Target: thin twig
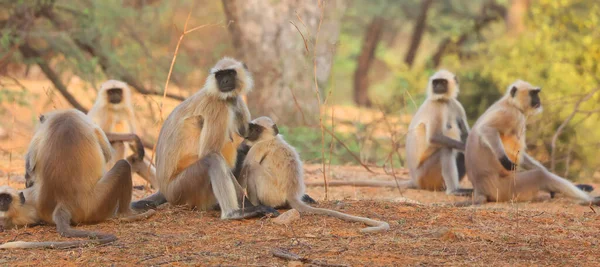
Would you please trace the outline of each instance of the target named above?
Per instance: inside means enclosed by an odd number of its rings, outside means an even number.
[[[551,171],[554,172],[555,170],[555,161],[556,143],[559,136],[567,125],[574,117],[579,111],[579,108],[582,103],[590,99],[594,94],[600,90],[600,88],[596,88],[577,101],[572,112],[562,123],[558,128],[552,138],[551,147]]]

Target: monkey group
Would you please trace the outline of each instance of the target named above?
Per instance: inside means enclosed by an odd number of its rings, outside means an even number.
[[[349,186],[397,187],[430,190],[445,190],[446,194],[473,197],[470,201],[456,202],[455,206],[466,206],[493,201],[497,202],[533,200],[539,191],[549,192],[552,198],[558,192],[576,200],[583,205],[600,205],[600,197],[593,197],[585,193],[595,190],[591,185],[583,184],[576,185],[561,177],[548,171],[543,165],[527,154],[525,141],[526,119],[542,111],[540,96],[541,89],[519,79],[510,85],[503,97],[487,109],[470,130],[464,108],[457,98],[459,90],[458,79],[453,73],[442,69],[431,76],[426,89],[427,98],[412,118],[406,138],[406,159],[411,179],[397,183],[393,181],[329,181],[328,186]],[[459,183],[466,173],[473,185],[473,189],[460,188]],[[323,186],[324,182],[311,182],[307,186]]]
[[[137,133],[130,88],[123,81],[109,80],[101,85],[94,105],[87,115],[74,109],[49,112],[40,116],[38,125],[25,157],[25,172],[26,188],[20,191],[7,186],[0,187],[0,226],[8,228],[26,225],[53,224],[62,237],[88,237],[81,241],[11,242],[0,245],[1,249],[24,248],[62,248],[113,242],[117,239],[113,234],[76,230],[71,225],[83,223],[97,223],[113,218],[128,221],[142,220],[155,213],[154,209],[162,204],[182,205],[201,210],[219,210],[221,219],[227,220],[279,215],[278,209],[293,208],[302,213],[325,215],[367,225],[361,232],[370,233],[386,231],[391,227],[385,222],[312,206],[316,201],[305,193],[305,188],[323,183],[304,183],[302,160],[294,148],[285,141],[274,121],[266,116],[253,119],[243,97],[253,89],[253,78],[246,64],[225,56],[211,69],[202,88],[177,106],[164,121],[157,140],[155,165],[145,158],[144,146]],[[412,119],[406,138],[406,158],[411,179],[400,183],[400,187],[445,192],[450,195],[469,196],[470,200],[453,203],[457,206],[476,205],[491,201],[530,200],[540,191],[565,194],[583,204],[600,204],[600,198],[585,193],[594,190],[590,185],[576,185],[550,172],[540,163],[526,153],[525,132],[527,118],[541,111],[540,88],[519,80],[508,87],[506,94],[489,108],[470,129],[463,105],[458,101],[459,79],[448,70],[440,70],[430,77],[426,89],[427,97]],[[137,173],[158,190],[146,198],[132,202],[132,173]],[[352,185],[367,186],[398,186],[395,182],[348,181],[344,182],[329,182],[330,186]],[[466,174],[474,188],[461,188],[459,184]],[[125,156],[125,143],[131,148],[132,154]]]

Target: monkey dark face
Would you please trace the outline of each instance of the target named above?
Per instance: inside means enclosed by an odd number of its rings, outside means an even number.
[[[250,123],[249,126],[249,132],[247,137],[246,138],[247,140],[252,141],[256,141],[258,140],[265,129],[265,128],[259,125],[254,123]]]
[[[255,123],[250,123],[249,126],[249,133],[246,139],[250,141],[258,141],[263,134],[269,134],[268,132],[266,133],[264,132],[268,129],[263,126]],[[277,136],[279,134],[279,130],[276,124],[273,124],[271,128],[272,132],[273,133],[269,133],[273,136]]]
[[[531,97],[531,102],[530,104],[532,108],[537,108],[541,107],[541,101],[539,95],[541,89],[537,89],[529,91],[530,99]]]
[[[123,90],[120,88],[112,88],[107,90],[107,95],[108,101],[112,104],[120,104],[123,98]]]
[[[0,211],[2,212],[7,212],[13,200],[11,195],[7,193],[4,193],[0,194]]]
[[[227,70],[222,70],[218,71],[214,74],[217,82],[218,87],[221,92],[229,92],[235,89],[236,87],[237,74],[236,70],[232,69],[225,69]]]
[[[432,82],[433,92],[436,94],[444,94],[448,92],[448,81],[445,79],[433,79]]]

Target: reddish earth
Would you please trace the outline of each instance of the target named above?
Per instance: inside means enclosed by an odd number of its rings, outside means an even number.
[[[140,222],[124,223],[114,220],[95,225],[76,226],[80,229],[94,230],[117,234],[119,239],[112,244],[60,250],[24,250],[0,251],[0,265],[7,266],[35,265],[39,266],[174,265],[295,266],[301,263],[325,266],[338,264],[351,266],[430,265],[503,265],[557,265],[600,266],[600,215],[589,207],[580,206],[565,198],[547,199],[531,203],[492,203],[478,207],[462,208],[446,208],[435,204],[456,201],[462,198],[446,196],[443,192],[432,192],[413,190],[400,191],[394,188],[358,188],[348,187],[329,188],[326,201],[324,189],[320,187],[308,188],[308,193],[320,202],[317,206],[387,221],[391,228],[388,232],[376,234],[360,234],[359,230],[363,225],[321,216],[307,215],[287,227],[275,224],[268,218],[234,221],[220,221],[218,212],[200,212],[181,207],[162,206],[153,217]],[[23,159],[37,113],[50,109],[67,107],[63,99],[49,97],[47,82],[36,83],[24,81],[25,86],[35,87],[40,96],[28,109],[9,104],[10,109],[0,118],[1,125],[11,133],[10,139],[0,141],[0,184],[23,188]],[[52,226],[34,227],[0,232],[0,243],[18,240],[30,241],[63,240]],[[333,166],[326,171],[330,179],[393,179],[381,170],[371,174],[359,166]],[[306,179],[311,181],[322,180],[321,165],[306,165]],[[272,255],[276,249],[302,256],[293,262]],[[155,135],[159,126],[150,122],[141,122],[145,134]],[[135,190],[135,198],[140,198],[153,192]],[[406,173],[398,173],[399,179],[406,179]],[[142,179],[136,178],[135,184],[143,184]]]

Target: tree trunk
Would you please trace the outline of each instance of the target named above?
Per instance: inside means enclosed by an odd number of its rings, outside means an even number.
[[[252,72],[254,77],[255,88],[248,96],[248,105],[253,117],[269,116],[283,125],[298,125],[308,118],[311,124],[319,113],[315,81],[314,65],[316,64],[316,79],[319,85],[325,84],[328,79],[335,47],[339,33],[339,25],[344,4],[341,0],[323,1],[323,14],[317,1],[282,0],[277,2],[260,0],[222,0],[225,15],[230,23],[229,28],[237,58],[244,61]],[[323,21],[318,36],[318,44],[315,50],[314,46],[321,15],[323,15]],[[315,51],[316,57],[313,62],[313,55]]]
[[[432,0],[423,0],[421,6],[420,13],[415,23],[412,36],[410,45],[405,57],[405,63],[410,67],[412,66],[422,39],[426,27],[427,19],[427,15],[431,5]]]
[[[368,90],[369,84],[368,75],[370,67],[375,57],[375,50],[380,40],[385,22],[383,18],[375,16],[370,22],[366,29],[361,52],[358,58],[357,66],[354,75],[354,101],[358,106],[371,107],[372,103],[368,95]]]
[[[525,27],[524,22],[524,17],[528,9],[529,4],[529,0],[511,0],[509,8],[505,18],[507,31],[509,34],[515,36],[519,34],[524,31]]]

